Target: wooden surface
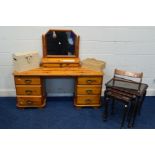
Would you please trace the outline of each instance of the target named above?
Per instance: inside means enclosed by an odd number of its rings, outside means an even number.
[[[92,96],[88,95],[89,96],[83,95],[78,95],[77,98],[77,105],[83,105],[87,106],[92,105],[101,105],[99,104],[100,100],[100,97],[97,95],[90,95]]]
[[[15,76],[15,83],[17,99],[17,102],[16,106],[19,107],[25,108],[28,107],[36,107],[41,108],[39,107],[44,107],[46,103],[45,100],[45,91],[44,86],[43,79],[42,79],[38,76],[39,77],[28,76],[24,76],[18,75],[20,76]]]
[[[17,98],[17,107],[24,107],[22,108],[31,107],[41,107],[45,106],[46,103],[44,99],[46,98],[45,95],[45,89],[43,88],[44,84],[42,83],[43,79],[43,77],[77,77],[77,81],[75,87],[76,93],[74,101],[74,105],[78,107],[82,107],[87,106],[97,107],[100,106],[100,102],[101,90],[102,86],[103,72],[96,71],[84,68],[79,67],[75,68],[68,67],[64,68],[50,68],[40,67],[40,68],[22,72],[14,72],[16,88]],[[94,95],[91,94],[93,93]]]
[[[42,58],[42,63],[49,63],[47,64],[51,63],[49,64],[56,63],[79,63],[80,61],[80,59],[78,58],[61,58],[55,57],[57,58]]]
[[[42,90],[41,89],[41,85],[16,85],[16,93],[19,95],[41,95]]]
[[[46,103],[44,99],[46,98],[45,95],[45,90],[43,82],[43,77],[52,77],[50,76],[57,77],[77,77],[77,81],[75,86],[76,94],[74,101],[74,105],[78,107],[82,107],[87,106],[97,107],[100,106],[100,100],[101,90],[102,86],[103,72],[96,71],[79,67],[75,68],[70,68],[72,67],[66,68],[50,68],[40,67],[40,68],[22,72],[14,72],[16,88],[17,98],[17,107],[20,107],[24,108],[29,107],[41,107],[45,106]],[[93,93],[94,95],[91,94]]]
[[[34,85],[39,84],[41,84],[41,80],[40,77],[30,77],[32,76],[26,77],[21,77],[17,76],[19,77],[15,77],[15,82],[16,86],[18,83],[19,85],[22,84],[23,86],[23,84],[27,85],[31,85],[36,84]]]
[[[79,77],[78,80],[78,84],[85,84],[89,85],[100,84],[102,83],[102,77]]]
[[[52,63],[54,64],[48,63],[50,64],[46,63],[45,64],[41,64],[42,67],[52,68],[59,67],[66,67],[64,68],[69,67],[78,67],[81,65],[77,63],[76,64],[74,63],[75,64],[71,63],[70,64],[68,63],[58,63],[56,64]]]
[[[80,67],[80,59],[78,58],[42,58],[41,65],[41,67],[45,67],[49,68],[53,67],[54,68],[69,67],[72,67],[70,68],[75,67]]]
[[[75,68],[66,68],[68,67],[64,68],[46,68],[40,67],[40,68],[27,71],[21,72],[13,72],[14,76],[60,76],[64,77],[68,76],[72,77],[79,76],[103,76],[103,72],[96,71],[84,68],[79,67]]]
[[[101,85],[90,85],[92,86],[88,85],[77,85],[77,94],[82,95],[99,95],[101,91]]]
[[[83,77],[79,76],[77,79],[76,86],[75,97],[74,101],[74,105],[78,107],[84,107],[84,106],[88,107],[90,106],[94,107],[98,107],[102,104],[99,103],[101,103],[100,98],[101,100],[101,94],[102,86],[103,76],[97,77],[99,76],[92,76],[94,77],[87,76]]]
[[[143,72],[137,73],[139,72],[131,72],[123,70],[115,69],[114,73],[115,75],[119,75],[131,77],[136,78],[142,78],[143,76]]]
[[[27,96],[17,96],[17,107],[24,107],[22,108],[31,107],[39,107],[37,108],[41,107],[44,107],[46,104],[46,99],[41,96],[31,96],[33,97]]]

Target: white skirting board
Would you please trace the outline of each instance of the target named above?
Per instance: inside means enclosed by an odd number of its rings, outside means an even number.
[[[0,89],[0,97],[15,97],[16,95],[16,93],[14,89]],[[48,93],[49,98],[51,95],[51,97],[56,96],[63,96],[68,97],[73,96],[73,93]],[[155,89],[148,89],[147,92],[147,96],[155,96]],[[104,96],[104,88],[102,91],[102,96]]]

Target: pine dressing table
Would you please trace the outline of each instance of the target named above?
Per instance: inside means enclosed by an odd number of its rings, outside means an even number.
[[[17,98],[17,102],[16,106],[20,108],[33,107],[44,107],[46,104],[45,80],[47,77],[64,77],[62,78],[70,77],[75,78],[74,104],[76,107],[83,107],[87,106],[98,107],[101,105],[101,96],[103,77],[103,72],[93,70],[80,67],[79,50],[79,37],[73,31],[69,30],[49,30],[46,34],[42,36],[43,48],[43,56],[40,68],[33,69],[28,71],[16,72],[13,73],[15,81],[16,92]],[[66,40],[67,37],[68,43]]]

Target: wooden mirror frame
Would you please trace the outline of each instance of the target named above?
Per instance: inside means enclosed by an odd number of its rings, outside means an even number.
[[[50,29],[47,33],[42,35],[42,39],[43,49],[43,58],[78,58],[79,56],[79,43],[80,37],[73,32],[72,30],[64,30],[54,29]],[[75,41],[75,54],[73,55],[47,55],[47,49],[46,38],[45,37],[48,32],[51,32],[49,31],[53,31],[66,32],[71,32],[76,36]]]

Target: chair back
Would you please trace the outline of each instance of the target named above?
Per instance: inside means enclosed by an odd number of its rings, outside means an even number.
[[[139,84],[138,90],[139,90],[141,85],[143,76],[143,72],[131,72],[123,70],[117,69],[115,69],[114,74],[114,81],[117,80],[121,80],[119,81],[123,80],[122,81],[126,80],[128,82],[135,83]],[[139,79],[138,83],[136,80],[133,80],[134,79]],[[128,80],[127,78],[128,76]],[[132,78],[132,80],[130,79]]]

